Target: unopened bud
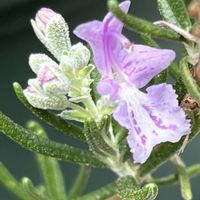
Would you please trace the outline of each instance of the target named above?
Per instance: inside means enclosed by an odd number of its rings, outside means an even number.
[[[40,40],[55,57],[59,60],[63,52],[69,50],[71,47],[71,42],[69,36],[68,26],[63,17],[59,14],[50,9],[46,8],[43,8],[38,11],[36,15],[35,20],[31,20],[31,23],[33,27],[35,33]]]

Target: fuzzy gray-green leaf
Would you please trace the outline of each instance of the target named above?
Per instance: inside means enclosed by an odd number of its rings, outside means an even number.
[[[40,118],[40,119],[44,120],[50,125],[57,129],[63,133],[71,136],[80,140],[85,141],[85,138],[83,133],[80,127],[76,126],[75,124],[71,123],[52,113],[48,111],[36,108],[29,104],[29,103],[26,99],[23,93],[23,90],[20,84],[16,82],[12,84],[13,85],[15,92],[20,102],[26,107],[34,114]]]
[[[88,165],[99,167],[101,167],[106,166],[96,158],[91,152],[70,146],[66,144],[63,144],[55,142],[46,138],[40,137],[36,135],[30,131],[15,123],[10,119],[2,113],[0,113],[0,131],[10,138],[11,139],[23,147],[31,151],[42,154],[47,156],[54,157],[58,159],[67,161],[79,164]]]
[[[183,0],[157,0],[158,6],[158,8],[162,17],[167,21],[175,25],[179,26],[188,31],[192,28],[191,23],[185,4]]]

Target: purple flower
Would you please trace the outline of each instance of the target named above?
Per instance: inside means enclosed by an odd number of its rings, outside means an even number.
[[[190,133],[190,125],[189,120],[186,120],[185,114],[178,104],[177,97],[171,85],[165,83],[152,86],[146,89],[146,94],[138,89],[143,87],[156,75],[168,67],[175,57],[175,51],[164,49],[157,49],[142,45],[136,45],[131,43],[122,33],[123,24],[109,12],[102,21],[92,21],[78,26],[74,31],[76,35],[90,44],[94,54],[94,60],[97,67],[102,76],[102,78],[98,86],[99,93],[103,95],[110,95],[111,100],[118,102],[118,106],[114,112],[114,117],[121,125],[129,130],[127,141],[133,154],[134,163],[144,163],[148,158],[154,146],[163,142],[178,142],[182,136]],[[120,6],[125,12],[129,12],[130,0],[121,3]]]

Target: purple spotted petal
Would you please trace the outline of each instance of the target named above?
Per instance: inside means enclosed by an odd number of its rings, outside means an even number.
[[[133,154],[133,158],[135,163],[144,163],[148,158],[154,146],[163,142],[178,142],[183,135],[189,134],[190,129],[190,125],[189,121],[185,119],[185,115],[182,109],[178,105],[177,96],[171,85],[163,84],[152,86],[147,89],[147,93],[143,93],[137,89],[124,84],[120,94],[122,101],[117,109],[114,114],[115,119],[123,126],[129,129],[129,134],[127,140],[131,150]]]
[[[126,74],[127,74],[132,83],[138,88],[144,87],[153,77],[168,67],[175,57],[175,52],[171,50],[165,49],[158,49],[143,45],[134,45],[133,48],[132,52],[128,53],[121,60],[122,63],[123,61],[123,67],[120,69]]]

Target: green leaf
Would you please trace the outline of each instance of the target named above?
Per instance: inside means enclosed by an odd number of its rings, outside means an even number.
[[[140,188],[136,182],[133,177],[128,176],[120,179],[117,184],[117,188],[120,196],[122,200],[151,200],[155,199],[158,193],[158,188],[156,184],[152,183],[146,184],[144,187]]]
[[[93,81],[91,85],[92,91],[91,89],[91,94],[94,101],[97,102],[97,101],[100,97],[100,95],[97,91],[97,86],[101,78],[101,74],[98,72],[96,68],[94,68],[94,69],[91,73],[91,77]]]
[[[36,157],[42,173],[44,179],[47,192],[49,196],[49,199],[56,200],[60,200],[64,199],[67,200],[67,196],[65,188],[65,183],[63,177],[63,175],[58,162],[55,158],[48,157],[40,154],[37,154]],[[30,121],[27,125],[28,129],[29,129],[37,135],[37,136],[47,138],[47,135],[45,131],[41,126],[40,124],[34,121]]]
[[[188,61],[189,57],[185,57],[181,60],[180,64],[181,70],[181,74],[182,80],[189,93],[193,96],[198,103],[199,105],[200,103],[200,89],[196,82],[193,78],[188,66],[189,65]]]
[[[49,200],[46,198],[38,191],[37,190],[33,185],[30,179],[26,177],[25,176],[22,180],[22,184],[24,189],[29,195],[33,200]]]
[[[20,182],[18,182],[3,164],[3,163],[0,162],[0,183],[2,183],[2,185],[3,185],[18,198],[22,200],[33,200],[27,193],[24,189]]]
[[[139,188],[136,182],[133,177],[129,176],[127,177],[121,178],[119,182],[118,181],[117,186],[118,192],[122,200],[131,200],[135,199],[135,191],[139,189]]]
[[[150,184],[147,184],[143,187],[140,189],[136,191],[135,190],[134,196],[135,194],[135,199],[133,200],[153,200],[157,197],[158,193],[158,187],[157,185],[153,183],[148,183]]]
[[[73,124],[50,112],[45,110],[39,109],[36,108],[29,104],[25,97],[23,93],[23,90],[20,84],[16,82],[12,84],[14,85],[13,86],[16,94],[21,103],[30,110],[30,111],[41,119],[44,120],[50,125],[57,129],[63,133],[71,136],[80,140],[85,141],[84,133],[83,132],[81,128]]]
[[[186,6],[190,5],[189,4],[190,2],[191,4],[192,0],[184,0]]]
[[[171,30],[166,28],[160,27],[148,21],[137,17],[129,14],[124,13],[120,7],[119,8],[117,0],[108,0],[108,6],[112,13],[121,21],[127,26],[133,30],[137,31],[138,32],[145,33],[153,36],[166,38],[169,39],[176,40],[180,40],[180,36],[178,34]]]
[[[177,98],[179,103],[181,103],[181,102],[184,98],[187,93],[187,90],[181,78],[178,78],[175,83],[174,85],[173,83],[173,87],[176,91],[176,94],[179,96]]]
[[[111,147],[106,143],[103,137],[105,135],[109,132],[108,125],[110,123],[109,118],[108,116],[105,116],[102,120],[100,124],[95,124],[97,123],[93,120],[92,119],[85,122],[84,130],[85,136],[89,145],[90,150],[99,155],[106,155],[110,154],[111,155],[115,154],[115,153]]]
[[[140,166],[139,173],[140,176],[144,176],[149,173],[150,173],[155,170],[164,163],[173,155],[178,151],[181,149],[185,139],[185,135],[179,142],[175,143],[166,142],[166,143],[160,145],[156,148],[153,151],[148,159],[144,164]],[[194,118],[194,123],[192,129],[192,130],[189,136],[189,141],[191,140],[200,133],[200,116],[196,116],[195,120]]]
[[[10,119],[2,113],[0,111],[0,131],[2,132],[11,139],[23,147],[31,151],[62,160],[63,160],[79,164],[88,165],[90,165],[96,167],[104,167],[105,165],[98,160],[91,152],[70,146],[66,144],[62,144],[49,140],[50,139],[40,137],[19,125],[15,123]]]
[[[175,25],[179,26],[188,31],[190,30],[192,26],[191,23],[187,10],[185,4],[183,0],[157,0],[158,6],[158,8],[162,17],[167,21]]]
[[[98,189],[92,192],[86,194],[81,197],[73,199],[74,200],[104,200],[110,197],[116,193],[116,182],[112,182],[114,183],[109,184]]]
[[[153,40],[150,35],[143,33],[141,33],[140,36],[144,43],[148,45],[149,46],[157,48],[161,48],[160,47],[156,42],[156,41]]]
[[[158,185],[167,185],[176,184],[178,182],[178,178],[177,174],[173,174],[171,175],[167,175],[169,176],[159,178],[157,179],[153,179],[153,182],[157,184]],[[196,164],[191,166],[187,168],[186,167],[186,171],[189,177],[191,178],[200,174],[200,164]]]
[[[183,199],[187,200],[191,200],[192,198],[192,193],[190,181],[189,176],[187,173],[185,165],[179,156],[174,156],[172,159],[172,161],[175,166],[177,170],[180,184],[181,188],[181,192]]]
[[[79,173],[74,183],[70,192],[69,199],[73,199],[79,197],[82,193],[84,190],[86,186],[90,175],[91,169],[89,166],[81,166],[80,169]]]

